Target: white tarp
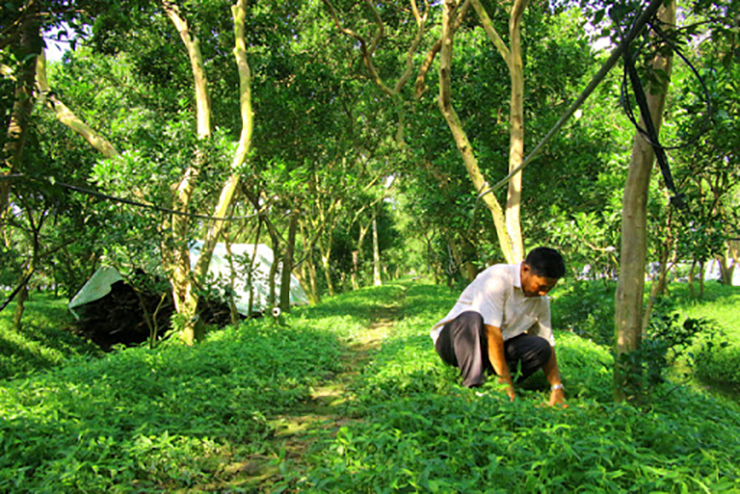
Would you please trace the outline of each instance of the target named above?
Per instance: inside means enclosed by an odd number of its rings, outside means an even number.
[[[234,270],[236,274],[234,285],[236,308],[242,314],[247,316],[249,305],[248,268],[256,250],[256,255],[252,277],[252,286],[254,293],[252,309],[256,311],[266,309],[269,291],[269,273],[274,259],[273,250],[263,244],[231,244],[230,248]],[[109,294],[114,283],[123,279],[116,269],[111,267],[101,267],[69,302],[68,307],[76,316],[75,308],[102,298]],[[225,244],[219,242],[214,249],[209,269],[209,273],[215,281],[215,285],[220,288],[229,285],[231,277],[231,269]],[[290,305],[300,305],[308,303],[307,295],[295,277],[291,274]],[[191,248],[191,266],[195,265],[203,245],[203,241],[196,241]],[[278,272],[276,279],[276,297],[279,297],[280,277]]]
[[[124,280],[117,270],[111,267],[100,267],[73,298],[69,302],[68,307],[73,314],[77,316],[73,309],[104,297],[111,292],[111,286],[118,281]]]
[[[267,308],[267,304],[269,292],[269,272],[274,260],[273,250],[263,244],[230,244],[230,250],[236,276],[234,290],[236,294],[235,303],[238,311],[245,316],[248,312],[249,296],[248,278],[247,274],[250,263],[256,248],[256,256],[252,278],[252,287],[254,291],[253,310],[261,310]],[[208,272],[219,281],[216,286],[228,286],[231,272],[226,245],[222,243],[216,243]],[[296,277],[291,274],[290,291],[290,305],[301,305],[309,303],[306,294]],[[191,249],[191,266],[196,264],[203,242],[196,241]],[[276,298],[279,298],[280,278],[279,272],[276,278]]]

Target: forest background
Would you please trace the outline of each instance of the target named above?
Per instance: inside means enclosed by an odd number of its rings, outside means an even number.
[[[550,245],[564,252],[569,270],[555,317],[580,339],[616,349],[614,397],[646,408],[659,397],[676,407],[675,396],[657,392],[667,374],[691,365],[714,383],[740,383],[740,349],[732,316],[720,304],[734,300],[733,273],[738,257],[738,9],[736,2],[603,2],[381,1],[281,0],[269,1],[7,1],[0,16],[0,139],[1,285],[10,343],[26,333],[40,334],[39,314],[23,314],[34,298],[69,300],[101,265],[114,266],[138,292],[152,291],[170,299],[177,312],[170,323],[158,328],[156,312],[141,305],[155,345],[175,333],[189,346],[209,331],[199,316],[208,297],[229,299],[235,279],[251,279],[251,259],[234,257],[231,279],[207,278],[208,261],[215,243],[268,243],[279,261],[269,276],[270,304],[290,313],[285,275],[297,275],[316,309],[339,293],[373,295],[363,288],[408,275],[459,290],[489,264],[518,261],[531,247]],[[652,8],[650,30],[640,31],[629,47],[663,146],[650,147],[636,129],[645,126],[627,65],[610,54]],[[54,388],[45,381],[25,381],[24,353],[9,343],[1,354],[12,396],[25,396],[20,389]],[[704,458],[702,482],[713,486],[736,485],[737,473],[725,460]],[[699,453],[686,446],[678,478],[641,470],[648,487],[655,474],[683,486]],[[438,308],[411,306],[405,331],[431,323]],[[588,401],[604,379],[589,374],[578,381],[579,396]],[[64,352],[76,353],[67,333],[59,333],[55,311],[48,325]],[[46,63],[43,46],[63,42],[70,46],[61,59]],[[717,266],[720,286],[704,286],[708,263]],[[655,149],[665,153],[670,170],[652,170]],[[191,264],[189,248],[194,240],[204,240],[203,256]],[[707,295],[714,305],[706,312],[685,309]],[[599,83],[584,102],[572,103],[596,76]],[[184,456],[208,447],[199,430],[197,445],[187,443]],[[602,478],[603,486],[621,486],[619,469]],[[345,431],[336,448],[362,448]],[[258,427],[244,436],[264,434],[267,422],[254,414]],[[587,361],[597,366],[614,365],[602,354]],[[32,398],[24,397],[6,408],[31,407]],[[264,395],[284,406],[296,397]],[[124,352],[110,365],[140,358]],[[437,389],[438,382],[425,381],[420,390]],[[641,420],[619,410],[628,425]],[[24,445],[19,428],[8,435]],[[160,488],[173,478],[151,480]],[[608,49],[595,50],[597,39]]]
[[[232,279],[207,279],[208,266],[215,243],[269,243],[278,259],[269,277],[270,304],[289,311],[286,275],[296,273],[314,303],[329,295],[405,273],[428,276],[438,283],[462,286],[490,263],[520,261],[528,248],[551,244],[565,253],[572,279],[617,280],[616,349],[623,354],[637,349],[670,276],[686,277],[693,292],[696,272],[702,292],[706,262],[717,261],[722,283],[730,284],[737,257],[737,176],[736,5],[717,3],[584,4],[515,2],[507,8],[479,1],[334,3],[327,1],[255,3],[191,2],[54,3],[7,4],[3,19],[3,179],[0,183],[3,241],[1,279],[15,301],[15,327],[20,330],[25,301],[32,287],[52,287],[57,295],[71,297],[101,265],[113,266],[134,286],[170,293],[176,312],[170,327],[191,345],[200,330],[199,301],[215,290],[230,296],[236,277],[250,279],[250,260],[234,258]],[[640,93],[645,92],[663,146],[649,146],[640,134],[645,108],[637,109]],[[623,72],[602,70],[619,59],[591,48],[598,38],[632,54]],[[47,65],[43,51],[45,35],[73,45],[60,61]],[[191,262],[190,247],[197,238],[205,242],[198,262]],[[644,272],[655,281],[643,309]],[[657,15],[645,33],[637,28],[646,12]],[[571,105],[590,80],[591,98]],[[660,174],[651,172],[655,149],[662,159]],[[146,319],[157,334],[156,316]]]

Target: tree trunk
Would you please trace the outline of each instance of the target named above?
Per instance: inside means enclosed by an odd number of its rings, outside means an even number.
[[[280,301],[280,307],[283,312],[290,312],[290,299],[291,275],[293,270],[294,256],[296,237],[296,232],[298,224],[298,211],[293,211],[291,215],[289,227],[288,238],[285,249],[282,273],[281,274]]]
[[[469,176],[475,188],[479,193],[487,190],[489,186],[480,169],[471,144],[463,128],[460,120],[451,102],[451,75],[453,44],[455,31],[455,19],[458,6],[456,0],[444,0],[442,43],[440,54],[439,76],[440,84],[439,107],[448,124]],[[482,199],[491,212],[503,255],[507,262],[512,263],[519,261],[512,246],[512,240],[507,229],[504,212],[495,196],[491,193],[486,193]]]
[[[357,276],[359,269],[359,250],[352,250],[352,260],[353,264],[352,271],[350,279],[351,286],[353,290],[359,289],[358,277]]]
[[[172,287],[173,297],[179,322],[180,337],[185,344],[192,345],[195,339],[195,330],[197,322],[197,309],[199,298],[194,288],[195,281],[191,268],[189,246],[190,220],[187,216],[173,215],[163,230],[171,231],[171,240],[162,246],[163,263]],[[207,91],[208,84],[204,69],[204,64],[197,37],[193,36],[186,20],[182,17],[178,6],[169,0],[164,0],[162,4],[165,12],[177,30],[187,51],[191,66],[195,93],[196,107],[197,134],[200,139],[208,139],[211,134],[211,109]],[[185,213],[195,189],[195,184],[200,173],[201,164],[204,158],[201,152],[196,152],[191,164],[185,171],[179,183],[173,185],[173,209]],[[204,244],[201,253],[201,259],[206,258],[210,261],[208,246]]]
[[[516,0],[511,10],[509,22],[509,28],[510,50],[507,58],[511,84],[510,109],[510,133],[509,172],[513,171],[520,166],[524,158],[524,80],[523,65],[521,53],[521,26],[523,14],[528,2],[527,0]],[[515,261],[522,261],[524,257],[520,218],[522,179],[522,171],[511,177],[508,186],[508,193],[506,211],[506,224],[511,243],[512,255]]]
[[[36,82],[41,98],[46,101],[47,106],[54,112],[57,120],[78,134],[94,148],[98,151],[106,158],[113,158],[119,154],[112,144],[83,121],[71,110],[51,91],[46,72],[46,63],[45,54],[42,53],[37,62],[36,77]]]
[[[37,16],[34,12],[29,12],[29,16],[24,16],[20,30],[20,39],[16,57],[19,61],[19,70],[16,76],[16,86],[13,105],[7,130],[7,139],[0,155],[4,157],[3,175],[18,173],[22,171],[23,154],[28,133],[33,106],[34,96],[33,92],[36,75],[36,59],[43,49],[41,34],[41,26]],[[4,225],[6,212],[10,201],[10,181],[0,180],[0,225]],[[36,4],[32,3],[29,8],[37,9]]]
[[[332,278],[331,267],[330,262],[332,250],[331,243],[331,239],[327,240],[330,245],[323,245],[322,242],[319,242],[319,248],[321,255],[321,261],[322,269],[327,285],[327,291],[330,296],[335,296],[335,290]]]
[[[381,264],[379,247],[377,231],[377,220],[374,216],[372,224],[373,236],[373,262],[374,282],[374,286],[382,286],[381,271]]]
[[[19,332],[23,329],[22,321],[22,317],[24,313],[25,307],[25,303],[28,298],[28,286],[25,282],[20,288],[17,294],[16,299],[16,306],[14,315],[13,320],[13,328],[15,332]]]
[[[191,274],[189,250],[187,243],[190,222],[189,218],[175,215],[172,219],[173,243],[175,249],[172,255],[165,255],[164,260],[174,267],[170,276],[178,314],[184,315],[181,336],[185,344],[192,344],[195,336],[195,327],[198,298],[191,285],[195,281],[205,278],[213,252],[225,222],[215,219],[207,233],[195,271]],[[235,37],[234,53],[240,82],[239,92],[242,128],[238,145],[231,164],[231,174],[222,188],[214,214],[216,218],[226,217],[240,180],[240,170],[249,153],[253,131],[253,115],[251,97],[251,72],[247,62],[244,23],[246,16],[246,0],[240,0],[232,8]],[[166,13],[177,29],[188,51],[195,88],[198,136],[203,140],[211,136],[211,105],[202,56],[197,38],[191,35],[187,22],[180,15],[179,8],[168,0],[162,2]],[[196,180],[199,174],[202,155],[194,158],[193,165],[187,169],[176,189],[175,209],[185,212],[193,193]]]
[[[616,401],[623,401],[628,398],[630,382],[641,372],[639,363],[631,364],[630,359],[620,358],[624,354],[635,351],[640,346],[642,334],[643,302],[645,275],[647,236],[647,220],[646,209],[651,172],[655,155],[652,146],[638,133],[634,139],[631,161],[623,198],[621,254],[621,263],[618,286],[615,299],[615,348],[616,358],[614,370],[614,391]],[[666,98],[668,79],[670,75],[672,59],[671,55],[658,54],[652,62],[653,70],[663,71],[667,76],[661,92],[646,92],[650,113],[657,131],[660,127]],[[675,26],[675,3],[671,2],[667,7],[662,7],[658,17],[668,26]]]
[[[720,270],[720,279],[721,283],[728,286],[732,286],[733,275],[734,269],[734,265],[730,263],[727,251],[725,254],[719,255],[716,258],[719,264]]]
[[[371,223],[364,227],[360,223],[359,228],[359,233],[355,251],[353,251],[353,262],[352,285],[354,289],[359,289],[359,282],[358,277],[362,263],[362,257],[364,240],[370,228],[372,223]]]
[[[253,313],[254,303],[254,268],[256,261],[260,239],[261,230],[263,222],[262,218],[258,216],[258,222],[254,245],[253,243],[254,249],[251,257],[247,275],[247,283],[246,285],[249,291],[248,317],[251,318]]]

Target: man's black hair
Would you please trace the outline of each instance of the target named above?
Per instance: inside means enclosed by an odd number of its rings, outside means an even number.
[[[554,279],[561,279],[565,274],[565,263],[563,257],[557,250],[546,247],[537,247],[529,252],[526,258],[525,263],[530,266],[532,273],[536,275]]]

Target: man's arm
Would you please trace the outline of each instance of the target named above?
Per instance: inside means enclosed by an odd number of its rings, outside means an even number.
[[[556,355],[554,347],[551,347],[552,352],[550,358],[543,368],[543,370],[552,388],[549,404],[551,406],[558,404],[564,404],[564,393],[558,368]]]
[[[511,401],[515,400],[515,395],[513,383],[508,365],[505,358],[503,339],[500,328],[484,324],[486,333],[488,356],[491,364],[495,372],[499,377],[499,383],[507,385],[506,391]]]

